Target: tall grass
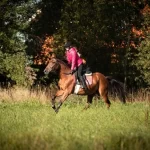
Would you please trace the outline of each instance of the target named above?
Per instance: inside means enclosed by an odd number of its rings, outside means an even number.
[[[31,90],[26,88],[20,87],[22,88],[18,87],[13,87],[15,88],[5,89],[0,89],[0,102],[16,102],[31,101],[38,101],[42,103],[47,103],[49,100],[50,102],[51,92],[47,93],[49,92],[45,89],[46,90],[41,90],[40,88],[35,90]]]
[[[128,97],[127,100],[131,102],[144,101],[149,101],[150,103],[150,88],[146,88],[144,89],[143,88],[139,89],[139,90],[135,92],[132,90],[131,89],[128,93]]]
[[[109,150],[142,150],[140,149],[149,150],[150,148],[150,105],[149,101],[129,102],[125,105],[117,102],[112,102],[111,108],[108,110],[105,105],[102,101],[94,101],[94,103],[87,111],[83,111],[84,104],[86,100],[86,97],[74,96],[70,96],[61,108],[59,113],[57,115],[51,108],[49,102],[49,97],[45,96],[44,92],[38,93],[34,92],[32,93],[25,89],[12,89],[11,94],[6,91],[0,92],[0,149],[5,150],[9,150],[13,149],[20,150],[24,150],[28,149],[31,150],[35,149],[44,150]]]

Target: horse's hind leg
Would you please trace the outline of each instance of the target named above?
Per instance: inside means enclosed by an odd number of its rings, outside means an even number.
[[[101,87],[103,88],[99,88],[99,92],[100,94],[107,106],[107,108],[109,108],[111,104],[108,98],[108,89],[105,87]]]
[[[93,94],[91,95],[87,95],[87,101],[86,105],[84,109],[86,109],[90,107],[90,104],[92,104],[92,100],[94,96]]]

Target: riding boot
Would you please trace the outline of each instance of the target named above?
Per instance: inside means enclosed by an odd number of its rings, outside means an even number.
[[[81,84],[82,82],[83,89],[88,90],[88,88],[84,79],[82,75],[80,78]]]

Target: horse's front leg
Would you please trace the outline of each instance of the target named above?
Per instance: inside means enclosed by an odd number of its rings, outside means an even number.
[[[52,102],[51,100],[52,106],[52,107],[55,111],[56,109],[55,102],[56,104],[55,100],[56,98],[63,95],[64,91],[62,90],[58,90],[54,96],[52,98]]]
[[[60,108],[63,103],[72,92],[74,87],[74,84],[75,80],[73,79],[74,80],[69,80],[69,81],[64,88],[66,90],[63,91],[63,95],[61,96],[60,101],[57,108],[55,110],[56,114],[58,112]]]
[[[52,103],[52,107],[55,111],[56,107],[55,104],[55,100],[56,96],[54,95],[52,98],[51,103]]]
[[[65,91],[64,92],[61,98],[60,97],[60,101],[56,109],[55,110],[55,111],[57,114],[61,106],[66,99],[69,95],[69,94],[67,90]]]

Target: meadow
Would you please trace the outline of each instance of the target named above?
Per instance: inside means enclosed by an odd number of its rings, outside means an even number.
[[[0,149],[3,150],[68,150],[135,150],[150,150],[150,104],[149,97],[144,97],[144,100],[132,101],[126,102],[128,103],[124,105],[117,101],[116,102],[112,101],[111,108],[108,110],[103,102],[95,100],[91,106],[88,110],[83,110],[86,101],[86,97],[83,97],[71,95],[64,104],[57,115],[50,106],[49,100],[43,92],[37,93],[31,93],[26,90],[14,90],[12,91],[1,91],[0,94]],[[137,99],[140,97],[136,93]]]

